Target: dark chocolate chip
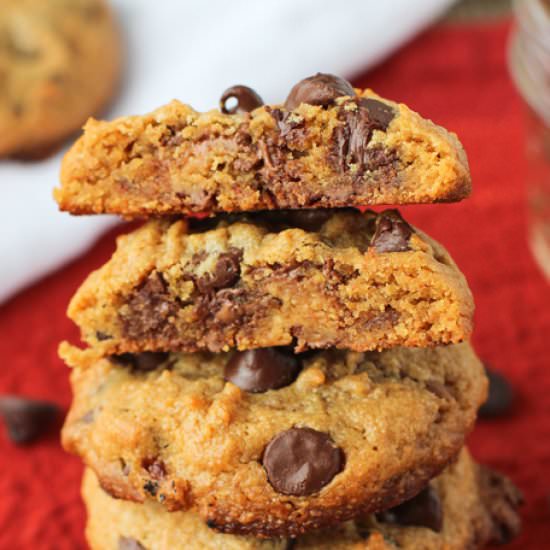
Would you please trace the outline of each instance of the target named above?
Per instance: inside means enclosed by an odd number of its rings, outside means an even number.
[[[304,209],[302,210],[291,210],[285,211],[282,217],[286,221],[292,226],[300,228],[306,231],[318,231],[325,222],[333,215],[334,211],[329,209]]]
[[[400,252],[409,250],[409,241],[413,232],[411,227],[404,221],[397,210],[387,210],[379,214],[375,222],[375,231],[370,244],[375,247],[378,252]]]
[[[253,393],[259,393],[289,385],[295,380],[301,368],[301,362],[291,353],[275,348],[264,348],[235,353],[225,366],[224,375],[225,380],[231,382],[243,390]]]
[[[512,483],[508,478],[488,468],[480,466],[478,470],[478,480],[480,488],[480,496],[491,518],[491,532],[488,542],[497,545],[506,544],[518,535],[521,530],[521,518],[517,510],[524,502],[523,495]]]
[[[232,114],[249,112],[263,105],[264,103],[262,99],[254,90],[249,87],[241,85],[237,85],[229,88],[222,94],[220,101],[220,110],[225,114]],[[227,106],[228,99],[235,99],[237,103],[233,107],[229,108]]]
[[[375,129],[385,131],[395,116],[395,112],[392,107],[378,100],[370,98],[362,98],[359,102],[360,107],[364,108],[368,111],[369,117]]]
[[[112,338],[110,335],[100,331],[96,331],[96,337],[98,341],[103,341],[108,340]]]
[[[345,463],[345,457],[343,451],[336,446],[328,434],[309,428],[292,428],[277,435],[269,442],[264,451],[262,463],[266,471],[270,483],[277,492],[288,495],[301,496],[306,496],[317,492],[330,482],[336,474],[343,470]]]
[[[55,403],[33,400],[10,395],[0,397],[0,414],[3,418],[7,428],[9,437],[13,442],[19,444],[31,442],[47,432],[54,422],[60,415],[60,409]]]
[[[293,110],[302,103],[313,105],[327,106],[333,103],[336,98],[344,96],[355,96],[355,91],[349,82],[339,77],[329,74],[318,73],[315,75],[304,79],[295,85],[292,89],[286,100],[284,105],[287,110]]]
[[[162,352],[143,352],[138,354],[126,353],[112,356],[113,360],[120,364],[130,368],[134,371],[145,372],[154,370],[167,361],[170,353]]]
[[[126,537],[120,536],[118,542],[118,550],[146,550],[146,548],[139,542],[135,539],[130,537]]]
[[[392,523],[404,526],[408,526],[425,527],[437,532],[441,532],[443,525],[443,512],[441,502],[438,494],[430,485],[416,496],[391,509],[377,514],[378,520],[384,523]]]
[[[158,483],[155,481],[149,480],[143,485],[143,489],[148,492],[151,496],[156,496],[156,495],[158,491]]]
[[[216,290],[233,286],[240,279],[240,264],[242,257],[242,251],[236,248],[232,248],[225,252],[220,254],[211,273],[207,273],[196,279],[196,285],[198,289],[203,295]]]
[[[500,373],[492,369],[487,365],[484,366],[489,380],[489,390],[488,397],[486,401],[479,410],[479,416],[482,418],[493,418],[503,416],[507,414],[511,411],[514,399],[514,393],[512,387],[505,377]]]

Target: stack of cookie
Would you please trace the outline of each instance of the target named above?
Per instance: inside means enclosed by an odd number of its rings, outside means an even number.
[[[465,549],[510,539],[518,530],[518,492],[505,478],[474,463],[463,446],[487,392],[484,370],[468,342],[472,326],[473,301],[465,279],[443,247],[407,223],[396,210],[362,211],[361,206],[456,201],[470,194],[470,178],[465,154],[456,137],[402,105],[353,88],[341,78],[320,74],[297,83],[282,106],[266,106],[251,89],[237,85],[222,96],[221,109],[202,114],[176,101],[150,114],[105,122],[91,121],[62,164],[62,186],[54,192],[62,209],[77,214],[116,213],[128,218],[151,217],[142,227],[119,239],[112,259],[87,279],[70,303],[69,316],[78,324],[88,348],[82,350],[63,343],[60,354],[72,368],[74,400],[63,431],[63,444],[87,463],[83,492],[89,514],[87,536],[93,549],[216,549],[220,548]]]

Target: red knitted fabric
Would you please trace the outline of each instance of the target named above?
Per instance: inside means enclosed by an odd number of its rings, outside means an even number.
[[[428,32],[376,70],[355,80],[357,85],[374,87],[381,94],[408,103],[412,108],[457,132],[469,154],[475,189],[472,199],[456,205],[425,206],[403,209],[410,220],[446,245],[468,278],[477,302],[476,325],[474,342],[480,355],[507,374],[519,395],[514,412],[508,419],[481,422],[469,442],[476,457],[510,475],[526,494],[523,536],[509,548],[527,550],[550,548],[550,357],[547,340],[550,336],[550,287],[535,265],[526,244],[522,105],[506,73],[505,50],[508,25],[501,23],[479,26],[442,26]],[[56,348],[61,339],[77,340],[77,330],[65,317],[65,308],[74,291],[90,270],[102,265],[113,249],[113,234],[107,235],[85,256],[22,293],[0,309],[0,392],[12,392],[54,400],[66,408],[70,401],[67,369],[57,357]],[[72,550],[83,547],[84,510],[79,498],[80,462],[62,451],[55,436],[25,448],[14,447],[0,429],[0,548]]]

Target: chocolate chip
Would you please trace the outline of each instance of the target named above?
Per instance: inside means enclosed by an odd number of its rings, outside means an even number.
[[[243,390],[253,393],[259,393],[289,385],[295,380],[301,368],[301,362],[291,353],[275,348],[264,348],[235,353],[225,366],[224,375],[225,380],[231,382]]]
[[[96,337],[98,341],[103,341],[108,340],[112,338],[110,335],[100,331],[96,331]]]
[[[254,90],[249,87],[241,85],[237,85],[229,88],[222,94],[220,101],[220,110],[225,114],[232,114],[249,112],[263,105],[264,103],[262,99]],[[234,99],[238,102],[232,107],[228,108],[227,103],[229,99]]]
[[[379,214],[375,222],[375,230],[370,244],[375,247],[378,252],[400,252],[409,250],[409,241],[413,232],[411,227],[404,221],[397,210],[387,210]]]
[[[126,537],[120,536],[118,540],[118,550],[146,550],[146,548],[139,542],[137,540],[130,537]]]
[[[339,77],[329,74],[318,73],[315,75],[304,79],[295,85],[292,89],[286,100],[284,105],[287,110],[293,110],[302,103],[313,105],[327,106],[333,103],[336,98],[344,96],[355,96],[355,91],[349,82]]]
[[[512,483],[508,478],[486,467],[478,466],[478,481],[480,489],[480,495],[483,503],[490,516],[492,526],[489,542],[496,545],[505,544],[509,542],[518,535],[521,530],[521,517],[518,513],[518,509],[524,502],[523,495]]]
[[[391,509],[378,514],[377,515],[378,520],[384,523],[394,523],[403,526],[408,526],[425,527],[437,532],[441,532],[443,525],[443,512],[440,499],[436,491],[430,486],[411,499]]]
[[[395,112],[392,107],[378,100],[370,98],[363,98],[359,101],[359,105],[368,111],[370,120],[371,120],[375,129],[385,131],[395,116]]]
[[[489,366],[485,365],[485,369],[489,380],[489,390],[488,397],[486,401],[479,410],[479,416],[482,418],[493,418],[503,416],[510,412],[514,401],[514,393],[512,387],[505,377],[500,373],[493,370]]]
[[[7,428],[9,437],[12,442],[19,444],[31,442],[46,433],[56,419],[60,414],[60,409],[55,403],[34,400],[8,395],[0,397],[0,414],[3,418]]]
[[[169,357],[169,353],[163,352],[143,352],[138,354],[126,353],[112,356],[113,360],[122,365],[130,368],[134,371],[147,372],[154,370],[162,364],[166,362]]]
[[[319,230],[324,223],[334,214],[334,211],[329,209],[305,209],[303,210],[289,210],[284,212],[282,218],[290,224],[291,226],[300,228],[306,231],[310,231],[314,232]]]
[[[335,445],[328,434],[309,428],[292,428],[277,435],[269,442],[264,451],[262,463],[266,471],[270,483],[277,492],[288,495],[305,496],[317,492],[330,482],[336,474],[342,470],[345,464],[345,457],[343,451]]]
[[[143,485],[143,489],[148,492],[151,496],[155,497],[158,491],[158,483],[155,481],[149,480]]]
[[[198,289],[202,294],[206,294],[216,290],[233,286],[240,279],[240,264],[242,257],[242,250],[236,248],[232,248],[225,252],[220,254],[211,273],[207,273],[196,279],[195,283]]]

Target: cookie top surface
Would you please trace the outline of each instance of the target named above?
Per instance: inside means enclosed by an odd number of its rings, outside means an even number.
[[[456,343],[468,338],[472,328],[473,299],[463,276],[442,246],[405,222],[395,210],[379,213],[344,210],[294,211],[224,216],[196,221],[153,220],[118,241],[116,254],[101,269],[91,274],[73,298],[68,315],[79,325],[84,340],[108,354],[143,351],[214,351],[292,345],[298,350],[333,347],[363,351],[401,346],[431,346],[443,343]]]
[[[139,501],[156,500],[171,510],[195,508],[210,525],[226,532],[270,536],[295,535],[350,518],[358,512],[385,509],[415,494],[429,479],[440,472],[458,453],[486,395],[486,381],[482,366],[467,343],[427,349],[399,348],[384,352],[359,353],[333,350],[293,355],[287,348],[219,354],[145,354],[98,358],[96,352],[63,346],[61,355],[71,365],[74,400],[63,431],[64,448],[77,454],[96,472],[104,488],[117,497]]]
[[[103,0],[3,0],[0,12],[0,157],[7,156],[31,157],[40,155],[80,128],[89,116],[98,112],[110,98],[116,86],[120,65],[120,47],[118,33],[111,11]]]
[[[61,208],[75,214],[116,213],[128,217],[174,214],[229,212],[262,210],[445,202],[461,200],[470,194],[471,182],[466,155],[455,135],[421,117],[404,105],[380,97],[370,90],[355,90],[345,80],[329,75],[317,75],[298,84],[291,92],[284,105],[262,106],[259,96],[244,86],[234,87],[222,95],[221,110],[199,113],[177,100],[147,115],[120,118],[111,122],[89,121],[82,136],[64,158],[60,186],[54,194]],[[238,103],[228,108],[232,99]]]
[[[521,500],[519,493],[507,479],[492,471],[474,464],[465,450],[456,464],[450,466],[423,491],[402,507],[377,515],[363,516],[336,527],[293,540],[283,539],[258,539],[251,536],[238,536],[218,533],[208,528],[197,514],[192,512],[168,513],[157,503],[138,504],[114,499],[101,489],[93,472],[87,469],[83,482],[83,495],[88,513],[86,535],[92,550],[206,550],[223,548],[228,550],[395,550],[399,548],[410,550],[475,550],[489,543],[504,543],[512,539],[519,532],[520,522],[517,510]]]

